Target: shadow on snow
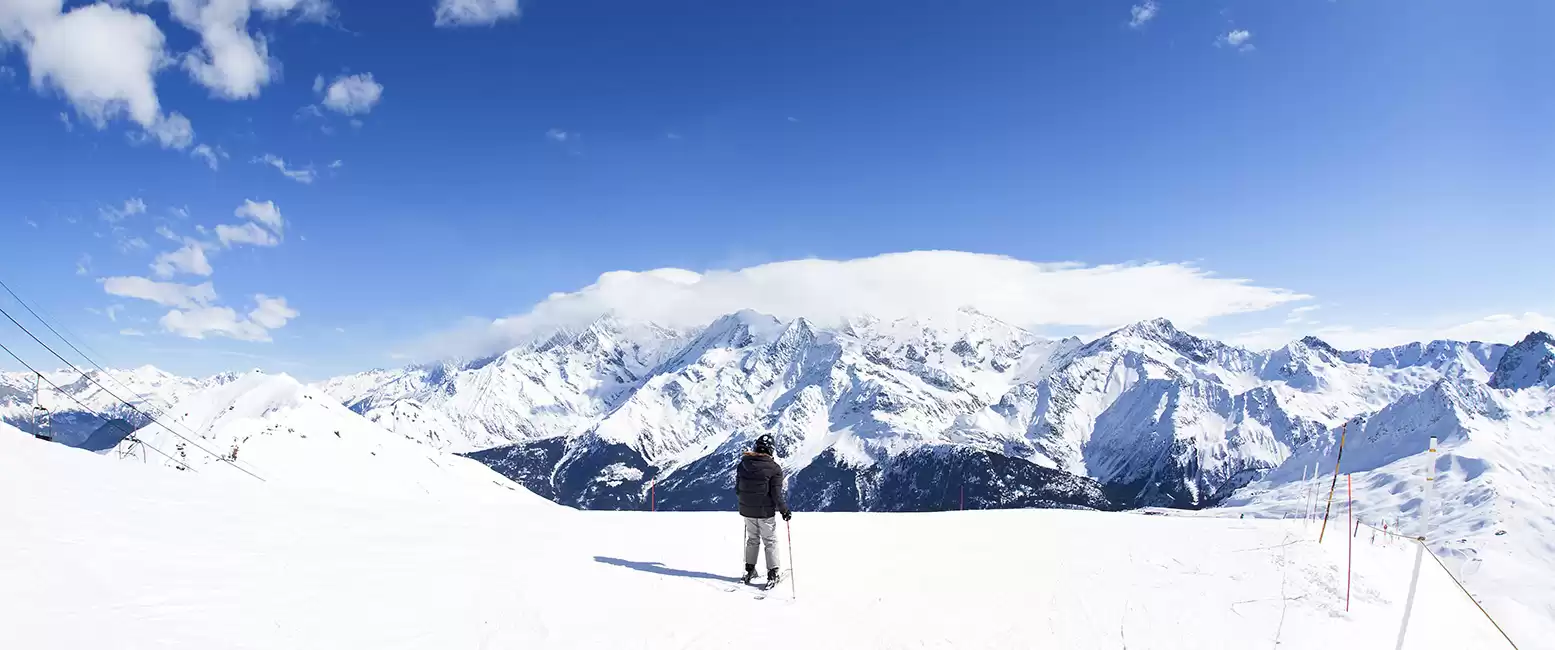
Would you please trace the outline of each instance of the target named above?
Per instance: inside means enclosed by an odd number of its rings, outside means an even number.
[[[594,560],[600,563],[627,568],[639,571],[675,577],[681,577],[734,583],[739,581],[737,578],[723,575],[719,575],[703,572],[682,570],[668,567],[659,562],[639,562],[595,555]]]

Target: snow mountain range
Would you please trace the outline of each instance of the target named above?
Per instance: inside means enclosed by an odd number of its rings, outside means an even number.
[[[744,311],[689,331],[604,318],[474,362],[369,372],[330,380],[319,388],[384,428],[440,448],[468,454],[545,497],[583,508],[633,508],[702,509],[731,509],[730,468],[757,435],[772,434],[787,470],[794,507],[818,510],[933,510],[959,507],[1044,506],[1112,507],[1213,505],[1303,455],[1324,449],[1348,421],[1412,407],[1433,390],[1515,392],[1550,386],[1555,353],[1546,334],[1536,333],[1516,345],[1437,341],[1373,350],[1339,350],[1311,336],[1267,352],[1255,352],[1185,333],[1164,320],[1142,321],[1091,341],[1047,339],[972,310],[949,317],[889,321],[861,318],[831,328]]]

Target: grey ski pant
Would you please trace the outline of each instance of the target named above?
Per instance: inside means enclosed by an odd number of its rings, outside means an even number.
[[[777,518],[775,517],[759,518],[744,517],[744,563],[752,565],[756,564],[759,547],[765,547],[766,567],[770,570],[779,567],[777,536]]]

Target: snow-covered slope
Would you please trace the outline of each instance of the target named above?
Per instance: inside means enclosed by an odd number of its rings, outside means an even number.
[[[1345,446],[1337,483],[1333,480],[1340,430],[1331,430],[1297,451],[1285,465],[1231,497],[1226,504],[1229,512],[1256,512],[1264,516],[1299,515],[1315,492],[1321,504],[1335,484],[1341,506],[1346,498],[1346,473],[1353,482],[1356,513],[1366,521],[1401,526],[1408,535],[1423,535],[1493,614],[1511,627],[1515,639],[1549,638],[1555,621],[1555,523],[1555,388],[1500,390],[1466,379],[1443,379],[1419,393],[1403,397],[1374,414],[1357,417],[1345,426]],[[1432,455],[1427,451],[1431,436],[1439,438],[1435,479],[1428,487],[1424,477]],[[1303,470],[1316,478],[1303,482]]]
[[[0,429],[0,496],[0,518],[7,532],[0,536],[0,647],[39,650],[90,648],[206,649],[211,648],[721,648],[900,648],[905,647],[1214,650],[1394,647],[1409,587],[1411,555],[1400,548],[1357,543],[1351,605],[1345,612],[1345,546],[1316,543],[1294,522],[1141,516],[1136,514],[1023,510],[918,514],[800,513],[791,524],[793,581],[760,600],[737,582],[740,523],[728,513],[577,512],[513,498],[479,503],[294,492],[272,486],[125,464]],[[1425,567],[1404,647],[1419,650],[1499,649],[1497,634],[1439,569]]]
[[[203,379],[179,377],[149,365],[130,370],[85,370],[85,376],[69,369],[47,373],[45,377],[63,390],[57,391],[42,383],[41,404],[50,411],[49,428],[56,441],[72,446],[84,446],[96,450],[110,448],[125,431],[143,426],[148,420],[137,411],[155,416],[163,408],[200,389],[229,381],[232,375],[225,374]],[[23,372],[0,373],[0,421],[30,430],[36,426],[33,422],[35,375]],[[126,406],[122,399],[135,407]]]
[[[177,468],[183,463],[199,473],[228,476],[236,480],[253,480],[239,473],[238,466],[280,486],[371,494],[428,495],[445,498],[481,497],[517,489],[510,482],[473,461],[436,450],[417,441],[384,430],[321,393],[285,375],[268,375],[256,371],[191,395],[169,408],[164,418],[136,432],[134,438],[120,442],[112,454],[132,461]],[[166,458],[151,450],[160,450],[173,458]]]

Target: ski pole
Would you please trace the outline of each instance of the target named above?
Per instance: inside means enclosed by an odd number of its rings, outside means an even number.
[[[785,527],[787,534],[788,553],[790,568],[789,580],[791,585],[791,591],[793,599],[797,602],[797,589],[794,577],[795,573],[794,568],[794,557],[792,551],[792,526],[791,521],[787,521]]]

